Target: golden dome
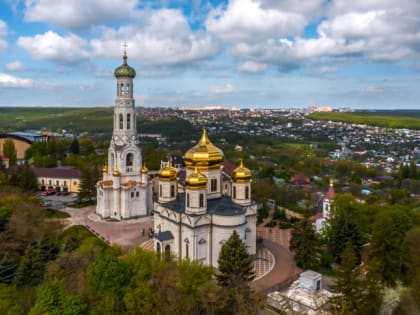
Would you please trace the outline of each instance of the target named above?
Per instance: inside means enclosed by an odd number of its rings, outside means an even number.
[[[237,183],[241,183],[248,182],[251,180],[251,171],[243,165],[243,162],[241,158],[239,167],[233,170],[232,175],[232,180]]]
[[[197,168],[195,168],[194,173],[190,174],[185,180],[187,189],[192,189],[196,190],[201,189],[205,189],[207,184],[207,177],[201,173],[199,172]]]
[[[121,176],[121,174],[118,170],[114,170],[113,174],[112,175],[116,177],[117,177]]]
[[[148,167],[147,169],[145,162],[143,165],[143,167],[142,167],[140,172],[143,174],[147,174],[149,172]]]
[[[197,144],[192,148],[185,153],[184,159],[185,165],[189,168],[197,167],[200,169],[219,168],[223,160],[223,152],[217,147],[211,143],[207,135],[206,129],[204,128],[201,138]]]
[[[103,173],[107,173],[108,171],[108,169],[107,164],[105,164],[102,170]]]
[[[115,69],[114,74],[115,77],[118,78],[125,78],[123,77],[131,78],[135,78],[136,74],[136,71],[131,67],[127,64],[127,57],[126,53],[124,53],[123,60],[123,65],[122,65]]]
[[[173,181],[177,179],[177,172],[175,168],[172,165],[169,159],[168,160],[168,161],[163,169],[160,170],[159,175],[159,180],[164,181]]]

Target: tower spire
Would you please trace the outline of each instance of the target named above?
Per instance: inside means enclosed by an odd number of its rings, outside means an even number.
[[[127,65],[127,48],[128,46],[126,42],[124,42],[122,46],[123,46],[123,55],[124,65]]]

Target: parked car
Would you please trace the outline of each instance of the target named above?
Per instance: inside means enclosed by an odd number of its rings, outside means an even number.
[[[56,191],[55,189],[49,189],[43,192],[44,197],[45,196],[53,195],[57,192]]]

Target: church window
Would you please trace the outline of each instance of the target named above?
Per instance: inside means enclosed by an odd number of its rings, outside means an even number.
[[[41,180],[42,185],[44,185],[44,179]]]
[[[136,195],[136,197],[139,197],[139,192],[137,190]]]
[[[67,186],[67,182],[65,180],[64,182],[64,186]]]
[[[249,199],[249,188],[247,185],[245,188],[245,199]]]
[[[159,196],[162,197],[162,185],[160,185],[159,188]]]
[[[124,86],[122,82],[120,85],[120,89],[119,94],[120,96],[124,94],[123,92]]]
[[[56,183],[57,187],[59,185],[59,181],[57,179]]]
[[[185,206],[190,207],[190,195],[191,194],[187,193],[187,205]]]
[[[170,250],[171,252],[170,245],[166,245],[165,248],[165,261],[170,261],[170,255],[171,257]]]
[[[211,178],[211,190],[212,192],[217,191],[217,179],[213,178],[212,180]]]
[[[131,198],[134,198],[134,192],[131,192]]]
[[[189,245],[187,242],[185,245],[185,258],[188,259],[189,257]]]
[[[122,130],[123,128],[123,114],[119,114],[119,129]]]
[[[175,185],[171,185],[171,197],[175,197]]]
[[[236,188],[234,185],[233,190],[233,198],[236,199]]]
[[[127,129],[130,129],[131,123],[131,115],[129,114],[127,114]]]
[[[157,243],[156,250],[159,258],[160,258],[161,252],[161,244],[159,243]]]
[[[128,153],[126,156],[126,170],[127,172],[131,172],[132,170],[133,162],[133,158],[134,158],[132,153]]]
[[[199,197],[199,207],[204,207],[204,194],[201,193]]]
[[[49,185],[52,185],[52,181],[50,179],[49,181]]]

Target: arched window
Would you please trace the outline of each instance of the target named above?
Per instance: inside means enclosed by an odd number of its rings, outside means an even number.
[[[217,179],[213,178],[212,180],[211,178],[211,192],[213,192],[217,191]]]
[[[233,198],[236,199],[236,188],[234,185],[233,190]]]
[[[124,84],[122,83],[121,82],[120,87],[119,94],[120,96],[124,94],[123,92],[124,88]]]
[[[159,196],[162,197],[162,185],[159,185]]]
[[[126,156],[126,170],[127,172],[131,172],[132,171],[133,161],[133,155],[132,153],[128,153]]]
[[[123,128],[123,114],[119,114],[119,129],[122,130]]]
[[[199,197],[199,207],[204,207],[204,194],[201,193]]]
[[[115,162],[114,153],[111,153],[110,158],[110,168],[111,174],[114,170],[114,164]]]
[[[127,129],[130,129],[131,125],[131,114],[127,114]]]
[[[245,188],[245,199],[249,199],[249,188],[247,185]]]
[[[187,193],[187,205],[185,206],[190,207],[190,195],[191,194]]]
[[[187,242],[185,245],[185,258],[188,259],[189,259],[189,245]]]
[[[171,185],[171,197],[175,197],[175,185]]]

